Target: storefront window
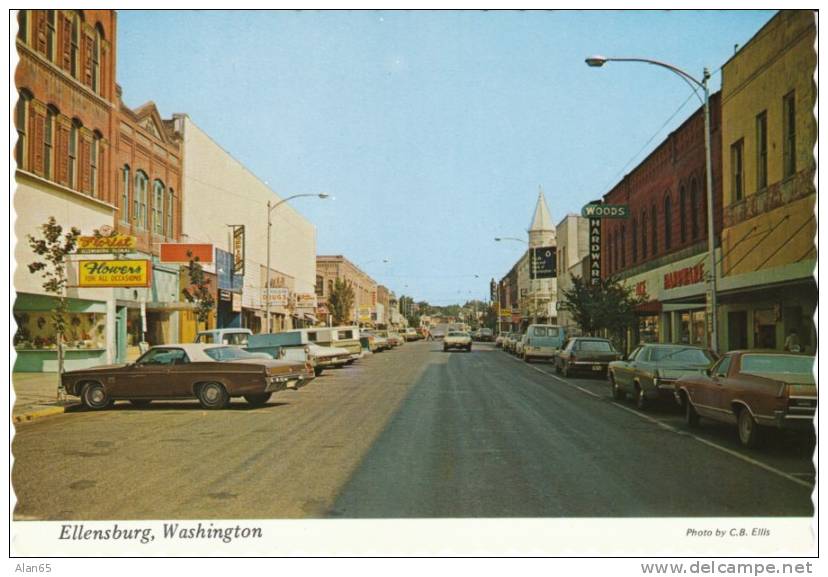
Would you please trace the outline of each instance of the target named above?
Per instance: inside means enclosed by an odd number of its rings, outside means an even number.
[[[703,346],[706,346],[705,323],[705,310],[695,311],[692,314],[692,319],[693,339],[692,344]]]
[[[759,348],[773,349],[777,348],[776,333],[777,312],[773,309],[758,309],[754,311],[754,347]]]
[[[684,344],[690,344],[690,312],[681,312],[679,318],[679,343]]]
[[[639,342],[651,343],[655,343],[659,341],[658,328],[658,315],[653,315],[651,316],[643,316],[639,318]]]
[[[14,347],[19,350],[40,349],[57,349],[56,334],[50,312],[15,312],[14,316],[17,324],[17,330],[14,336]],[[96,313],[68,313],[66,329],[64,336],[65,347],[69,349],[101,349],[106,347],[106,330],[105,315]]]

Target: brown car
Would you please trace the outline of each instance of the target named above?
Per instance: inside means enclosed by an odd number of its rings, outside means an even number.
[[[609,340],[600,338],[588,337],[572,337],[554,359],[556,372],[566,377],[577,371],[581,371],[602,377],[607,374],[607,368],[610,362],[618,360],[622,357],[621,353],[615,349]]]
[[[730,351],[703,374],[686,376],[677,380],[675,384],[676,400],[684,406],[688,425],[697,427],[700,417],[737,425],[739,441],[748,448],[757,445],[764,431],[771,428],[811,431],[817,403],[817,394],[813,372],[814,357],[805,355],[772,351]]]
[[[302,386],[314,378],[313,367],[307,363],[271,359],[268,355],[250,353],[233,346],[210,344],[177,344],[152,347],[134,363],[123,365],[110,365],[66,372],[61,379],[68,394],[79,397],[86,407],[96,410],[108,408],[117,400],[128,400],[137,406],[146,406],[154,399],[180,399],[197,398],[204,409],[220,409],[227,406],[231,397],[244,397],[247,402],[255,406],[265,405],[272,393],[291,387]]]

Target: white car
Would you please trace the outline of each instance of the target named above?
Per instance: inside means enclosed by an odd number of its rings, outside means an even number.
[[[443,351],[447,351],[452,348],[457,349],[464,349],[467,351],[471,351],[472,347],[472,339],[468,332],[453,331],[449,331],[443,339]]]

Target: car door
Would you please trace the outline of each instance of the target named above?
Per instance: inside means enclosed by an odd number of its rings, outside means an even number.
[[[170,373],[174,366],[188,364],[189,360],[183,349],[175,348],[156,348],[149,351],[144,355],[123,374],[124,384],[111,394],[115,398],[147,398],[156,399],[177,396],[177,392],[172,388]]]
[[[641,357],[647,350],[643,347],[638,347],[629,355],[627,359],[621,362],[614,367],[613,374],[617,384],[623,389],[627,391],[633,391],[632,385],[635,371]]]
[[[729,378],[730,371],[733,359],[733,355],[725,355],[711,368],[709,378],[704,380],[706,385],[703,390],[701,402],[705,405],[709,417],[719,420],[732,421],[732,412],[729,407],[735,393],[733,380]]]

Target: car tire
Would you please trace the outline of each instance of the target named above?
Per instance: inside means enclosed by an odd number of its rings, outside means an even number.
[[[571,374],[571,372],[569,366],[566,362],[562,363],[561,373],[564,378],[569,378]]]
[[[254,407],[259,407],[263,406],[268,402],[271,397],[272,393],[266,392],[267,393],[256,394],[244,395],[244,399],[245,399],[247,403]]]
[[[626,393],[620,388],[615,380],[614,376],[610,372],[609,376],[609,380],[613,399],[621,401],[626,399]]]
[[[318,377],[319,376],[323,373],[324,369],[324,367],[315,367],[314,370],[314,375]]]
[[[532,361],[530,356],[524,353],[523,360],[528,364],[530,364]]]
[[[202,407],[209,410],[216,410],[225,408],[229,403],[229,396],[225,388],[221,383],[213,382],[209,382],[202,385],[198,388],[197,395],[199,401]]]
[[[698,413],[693,406],[688,396],[685,393],[682,397],[684,401],[685,407],[685,421],[688,426],[692,428],[696,428],[699,426],[700,418]]]
[[[81,400],[83,405],[90,410],[102,410],[111,407],[113,403],[110,398],[103,385],[96,382],[89,382],[83,388],[81,394]]]
[[[560,375],[561,373],[561,369],[558,358],[553,362],[555,362],[555,366],[554,369],[556,373],[556,374]]]
[[[750,412],[747,408],[743,408],[738,412],[737,419],[737,430],[740,443],[747,448],[755,448],[760,444],[761,436],[761,432],[760,427]]]
[[[130,402],[134,407],[139,408],[145,408],[149,406],[152,402],[152,399],[131,399]]]
[[[636,386],[636,405],[638,409],[643,411],[647,409],[650,404],[642,387],[638,383]]]

